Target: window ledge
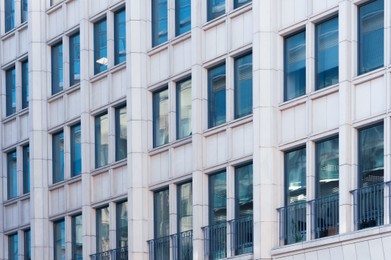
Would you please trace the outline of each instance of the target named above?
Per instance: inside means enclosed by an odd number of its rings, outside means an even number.
[[[65,0],[61,1],[60,2],[50,6],[47,10],[46,12],[47,14],[48,15],[56,11],[61,8],[63,3],[65,2],[63,1]]]
[[[325,96],[335,93],[339,91],[339,84],[337,83],[338,84],[331,85],[318,90],[314,90],[314,92],[310,93],[309,96],[311,100],[312,100]]]
[[[253,114],[250,114],[243,117],[233,120],[212,128],[206,129],[204,132],[204,136],[206,137],[226,131],[229,128],[234,128],[252,121],[253,119]]]
[[[295,98],[288,101],[285,101],[279,104],[279,109],[281,110],[285,110],[298,105],[304,104],[308,98],[308,94],[306,94]]]
[[[16,119],[18,112],[16,112],[12,114],[7,116],[4,118],[3,117],[2,123],[4,124],[14,120],[15,119]]]
[[[356,76],[352,78],[352,83],[355,85],[362,83],[366,81],[372,80],[375,78],[377,78],[383,76],[386,70],[386,67],[382,67],[369,72],[359,75]]]
[[[170,41],[171,44],[174,45],[178,44],[178,43],[182,42],[191,38],[191,30],[190,30],[186,32],[177,36]]]
[[[207,21],[202,27],[203,30],[205,31],[213,27],[217,26],[226,22],[226,18],[228,17],[228,14],[226,13],[222,15],[213,19],[214,20]]]
[[[232,18],[236,17],[252,9],[252,1],[251,1],[248,3],[244,4],[244,5],[234,9],[229,12],[228,15],[229,15],[231,19]]]
[[[95,169],[91,170],[91,175],[94,176],[98,175],[102,173],[107,172],[111,169],[115,169],[120,167],[128,165],[127,164],[127,160],[126,158],[122,159],[123,160],[113,162]]]
[[[55,94],[48,97],[47,100],[48,103],[51,103],[59,99],[63,96],[65,90],[63,88],[62,90],[56,93]]]
[[[253,253],[248,253],[246,254],[233,256],[226,258],[228,259],[243,260],[253,260],[254,258]]]
[[[169,149],[171,145],[169,141],[167,144],[164,144],[157,147],[155,147],[149,150],[149,154],[150,156],[155,155],[159,153],[161,153],[169,150]]]
[[[8,198],[5,202],[4,200],[4,207],[9,206],[15,204],[19,201],[20,197],[16,196],[16,197],[9,199]]]
[[[93,83],[105,77],[107,77],[110,71],[108,67],[106,70],[101,72],[97,74],[95,74],[89,78],[90,83]]]
[[[153,55],[167,48],[170,43],[170,41],[166,41],[156,46],[152,47],[150,48],[152,49],[147,50],[147,54],[149,55]]]
[[[49,184],[48,189],[50,191],[52,191],[66,185],[69,180],[70,179],[65,179],[63,180],[62,180],[58,182],[51,184]]]

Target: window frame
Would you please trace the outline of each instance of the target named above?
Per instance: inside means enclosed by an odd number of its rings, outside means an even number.
[[[96,75],[102,73],[108,70],[108,62],[109,64],[108,56],[108,31],[107,18],[108,17],[104,16],[94,22],[93,25],[93,46],[94,52],[93,56],[94,60],[93,61],[94,67],[93,71],[95,76]],[[106,44],[100,45],[102,44],[99,44],[104,42]],[[102,30],[104,26],[105,30]],[[106,37],[102,39],[101,38],[101,37]],[[97,61],[101,60],[101,62]],[[103,56],[105,55],[106,57]]]
[[[192,84],[192,80],[191,76],[190,76],[176,82],[175,85],[175,91],[176,99],[175,97],[176,102],[175,106],[176,110],[175,116],[176,124],[176,139],[179,140],[187,137],[192,135]],[[181,112],[180,114],[180,109],[182,102],[181,103],[180,93],[182,89],[183,84],[184,84],[189,81],[190,83],[190,112],[191,110],[189,121],[189,125],[190,133],[187,135],[180,135],[180,119]]]
[[[65,149],[64,145],[65,145],[64,131],[62,130],[52,134],[52,183],[54,184],[62,181],[65,180]],[[61,149],[61,143],[62,144],[62,151]],[[55,160],[59,159],[59,161],[58,162]],[[58,155],[58,158],[54,158],[57,157]],[[59,170],[59,172],[56,171]],[[56,149],[59,148],[58,150]]]
[[[245,53],[239,56],[235,57],[234,56],[233,67],[233,81],[234,89],[233,87],[234,102],[233,106],[234,108],[234,119],[237,119],[253,114],[253,54],[252,50],[250,51]],[[242,59],[247,57],[251,57],[251,86],[250,111],[241,115],[242,114],[239,114],[238,110],[240,110],[238,106],[239,102],[238,101],[238,92],[239,88],[242,88],[236,78],[240,76],[239,69],[237,62]]]
[[[18,197],[18,179],[17,158],[17,153],[16,149],[13,150],[6,153],[7,163],[7,199],[9,200]],[[12,162],[12,169],[10,168]]]
[[[76,124],[71,126],[70,129],[70,169],[71,177],[74,177],[80,175],[82,171],[82,157],[81,136],[81,131],[82,131],[80,122]],[[80,169],[77,169],[77,163],[78,159],[76,155],[77,153],[77,149],[78,145],[79,145],[80,152],[79,150],[80,156]],[[80,142],[79,143],[75,143],[78,131],[80,136],[80,138],[79,136]]]
[[[7,33],[15,29],[15,1],[13,0],[5,0],[4,3],[4,23],[5,33]]]
[[[126,62],[126,9],[127,8],[123,7],[114,12],[113,14],[114,32],[114,65],[118,65]],[[120,49],[121,44],[121,37],[120,29],[122,24],[123,23],[119,21],[122,14],[123,13],[124,18],[123,25],[124,31],[122,32],[124,36],[123,41],[124,39],[124,47],[123,49],[125,53],[121,57],[120,52],[121,54],[121,47]]]
[[[128,224],[127,219],[128,221],[128,216],[127,214],[126,225],[126,229],[120,225],[121,219],[121,210],[124,204],[125,206],[126,204],[126,212],[128,215],[128,203],[127,201],[124,201],[116,203],[116,248],[124,248],[128,247],[128,240],[126,240],[126,246],[121,246],[121,230],[123,229],[126,230],[127,237],[128,239]],[[122,229],[120,229],[121,226]],[[119,251],[122,252],[122,250]]]
[[[127,105],[125,104],[119,105],[121,106],[116,107],[114,112],[115,114],[115,160],[118,161],[122,160],[126,158],[127,158]],[[121,110],[124,109],[125,111],[125,132],[126,136],[125,149],[125,152],[122,156],[120,152],[121,142]]]
[[[152,115],[153,135],[153,148],[155,148],[168,144],[170,141],[170,106],[169,102],[170,102],[168,85],[166,85],[162,87],[153,92],[152,93]],[[156,132],[159,123],[160,125],[160,105],[162,101],[160,100],[160,96],[163,92],[167,92],[167,135],[166,137],[162,136],[165,140],[164,139],[162,143],[158,142],[158,138],[161,137],[157,131]]]
[[[7,234],[8,240],[8,259],[11,260],[18,260],[19,251],[18,246],[19,248],[19,240],[18,233],[13,233],[8,235]],[[16,248],[16,252],[15,250]],[[15,257],[16,255],[16,259]],[[14,252],[11,252],[12,251]]]
[[[68,43],[69,45],[69,83],[70,87],[71,87],[80,83],[81,74],[80,73],[80,64],[81,66],[80,57],[80,32],[78,31],[73,33],[68,37],[69,39]],[[77,72],[77,63],[79,67]],[[79,79],[77,79],[77,74],[79,75]]]
[[[17,110],[17,104],[16,83],[16,72],[15,65],[13,65],[13,66],[5,70],[5,74],[6,92],[6,117],[11,116],[15,114]]]
[[[100,224],[99,220],[102,220],[102,210],[107,209],[108,213],[109,221],[108,226],[109,228],[107,232],[108,244],[108,250],[110,250],[111,249],[110,246],[110,207],[107,205],[96,209],[96,252],[98,253],[107,251],[107,250],[103,250],[103,248],[100,248],[99,245],[99,238],[101,234],[99,226]]]
[[[28,60],[25,60],[21,62],[21,75],[22,101],[22,109],[29,107],[29,65]]]
[[[207,69],[207,110],[208,129],[209,129],[223,125],[228,122],[227,121],[227,69],[227,65],[225,59],[224,62],[216,64],[216,65]],[[215,111],[212,118],[211,114],[212,116],[212,108],[216,108],[217,107],[216,102],[216,94],[220,93],[219,92],[219,91],[212,92],[213,86],[213,78],[211,75],[211,71],[217,70],[224,67],[224,71],[220,74],[224,77],[224,87],[220,91],[224,90],[224,96],[221,98],[224,100],[224,104],[219,106],[222,106],[224,111],[224,122],[218,122],[218,115]],[[212,100],[212,93],[214,93],[213,98]],[[214,104],[214,107],[211,106]],[[223,115],[220,116],[223,117]]]
[[[77,260],[75,259],[80,259],[77,257],[81,257],[77,254],[77,247],[81,247],[81,251],[83,247],[83,243],[80,245],[77,244],[77,229],[78,225],[77,224],[77,218],[81,217],[81,227],[82,229],[83,221],[82,223],[83,217],[82,219],[82,214],[78,214],[71,217],[71,249],[72,259]],[[82,258],[82,255],[81,256]]]
[[[24,260],[30,260],[32,259],[31,248],[31,229],[26,229],[28,230],[24,230],[24,246],[23,244],[24,250]]]
[[[23,193],[25,194],[30,192],[30,148],[29,144],[22,146],[23,158]]]
[[[64,58],[63,47],[63,43],[64,42],[60,41],[51,45],[51,94],[54,95],[63,91],[64,89],[64,69],[63,64]]]
[[[64,256],[65,258],[66,252],[66,241],[65,236],[66,230],[65,219],[60,219],[53,221],[53,259],[56,260],[60,260],[63,258],[57,259],[57,246],[58,240],[60,244],[61,242],[61,251],[63,252],[58,252],[60,254]],[[57,225],[60,225],[60,230],[57,229]],[[57,234],[58,230],[61,233]],[[57,236],[60,235],[59,237]],[[63,239],[64,237],[64,241]]]
[[[227,178],[228,174],[226,169],[222,169],[218,171],[213,173],[208,176],[208,220],[209,226],[222,223],[226,223],[228,219],[228,210],[227,195]],[[224,220],[216,221],[212,214],[212,210],[216,207],[211,208],[213,203],[213,207],[216,204],[212,195],[216,194],[213,192],[214,190],[212,186],[212,183],[211,178],[213,178],[221,174],[223,174],[225,178],[224,177],[225,191],[225,209],[226,211]]]
[[[159,0],[151,0],[151,17],[152,47],[153,48],[162,44],[168,41],[169,29],[169,22],[168,5],[169,0],[162,0],[166,3],[161,4],[163,5],[162,10],[165,10],[166,19],[164,16],[160,18],[159,11]],[[159,21],[166,21],[165,30],[165,34],[163,34],[163,37],[159,37],[159,33],[160,29],[159,25]]]
[[[206,13],[207,18],[207,22],[213,21],[214,20],[220,17],[221,17],[226,14],[227,10],[226,6],[227,2],[227,0],[207,0],[207,5],[206,9],[207,15]],[[212,11],[213,7],[219,6],[217,5],[212,3],[212,1],[224,1],[223,7],[224,5],[224,10],[216,13],[218,14],[213,14]]]
[[[95,136],[94,140],[95,144],[95,169],[97,169],[105,166],[109,164],[109,137],[108,135],[107,138],[107,151],[104,158],[99,156],[98,155],[103,146],[101,142],[98,142],[98,138],[102,135],[102,129],[101,131],[102,125],[101,118],[104,117],[108,117],[106,118],[107,122],[107,132],[109,136],[109,127],[110,128],[109,124],[109,120],[110,120],[108,111],[103,111],[102,113],[98,114],[94,117],[94,132]],[[103,163],[97,163],[102,159],[104,159]],[[99,125],[99,136],[98,133],[98,123]]]
[[[251,173],[250,171],[251,177],[251,185],[253,190],[254,183],[254,179],[253,162],[251,161],[252,162],[248,162],[235,166],[234,171],[234,185],[235,185],[234,189],[235,207],[234,209],[235,219],[243,218],[245,216],[253,216],[254,214],[254,195],[252,190],[252,200],[251,200],[253,205],[252,209],[252,213],[250,214],[241,215],[240,213],[239,200],[240,196],[239,189],[239,173],[236,171],[239,169],[252,166],[251,167]]]
[[[190,23],[188,26],[187,23],[184,27],[184,28],[180,26],[181,19],[181,11],[183,10],[183,6],[181,4],[181,0],[175,0],[175,36],[177,37],[186,33],[190,31],[191,29],[191,0],[187,0],[189,5],[190,5],[190,12],[189,17]]]
[[[288,163],[287,154],[292,152],[296,152],[304,149],[305,151],[306,162],[304,163],[307,163],[307,148],[306,144],[303,144],[303,145],[284,151],[284,205],[285,207],[291,205],[295,204],[295,203],[306,202],[308,198],[307,195],[307,189],[308,187],[306,177],[307,179],[307,166],[306,164],[305,175],[305,182],[306,180],[305,186],[306,184],[305,191],[305,196],[306,196],[305,200],[293,202],[293,203],[288,203],[288,199],[290,196],[287,191],[289,190],[289,179],[287,173],[287,168],[288,170],[287,163]]]

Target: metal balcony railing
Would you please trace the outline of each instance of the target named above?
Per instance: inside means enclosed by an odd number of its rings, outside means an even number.
[[[194,231],[190,230],[189,231],[185,231],[178,234],[175,234],[171,236],[173,247],[173,260],[192,260],[193,258],[193,232]]]
[[[128,258],[128,247],[120,247],[122,248],[118,248],[111,250],[97,253],[93,255],[91,255],[91,260],[127,260]]]
[[[158,238],[147,241],[149,246],[149,259],[152,260],[170,260],[170,236],[166,236]]]
[[[230,228],[231,248],[231,256],[239,255],[253,252],[253,215],[246,216],[236,219],[229,221]]]
[[[277,209],[279,214],[279,222],[280,242],[282,245],[286,244],[290,244],[303,241],[306,239],[306,202],[296,202],[296,203]]]
[[[209,256],[209,260],[225,258],[227,257],[227,222],[222,222],[209,226],[203,227],[204,235],[204,244],[205,256]]]
[[[310,202],[311,204],[311,215],[313,218],[313,233],[316,238],[320,238],[324,237],[338,234],[339,230],[339,195],[338,194],[316,199]]]

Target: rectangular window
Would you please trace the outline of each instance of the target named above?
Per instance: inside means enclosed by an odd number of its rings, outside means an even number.
[[[167,0],[152,0],[152,47],[154,47],[162,43],[167,41],[168,37],[168,11]]]
[[[65,224],[64,220],[60,220],[53,223],[54,237],[53,242],[54,240],[54,260],[61,260],[65,259]]]
[[[213,68],[208,71],[208,129],[222,124],[226,122],[226,76],[225,63],[217,67]]]
[[[234,7],[235,9],[240,7],[252,1],[253,0],[234,0]]]
[[[76,260],[81,259],[82,259],[83,255],[82,232],[82,215],[79,215],[72,217],[72,244],[72,259]]]
[[[31,254],[31,230],[29,229],[24,232],[24,260],[30,260],[32,259]]]
[[[246,55],[235,59],[234,66],[234,97],[235,107],[234,105],[235,113],[235,119],[248,115],[252,113],[252,54],[248,54]]]
[[[7,185],[8,195],[8,199],[11,199],[17,196],[17,186],[18,188],[17,179],[17,166],[16,151],[14,151],[7,154]]]
[[[81,128],[80,124],[71,127],[71,176],[73,177],[79,175],[81,172],[82,157],[81,156]]]
[[[28,66],[28,61],[23,61],[21,65],[22,73],[22,109],[23,109],[29,106],[29,91]]]
[[[97,116],[95,119],[95,164],[96,168],[98,168],[104,166],[108,164],[108,114],[102,114],[104,115]]]
[[[178,259],[186,259],[188,260],[193,259],[192,249],[193,250],[192,242],[193,216],[192,191],[192,184],[193,183],[190,182],[179,185],[177,191],[177,209],[178,213],[177,218],[178,232],[177,237]]]
[[[64,180],[64,137],[63,132],[59,132],[61,133],[54,134],[52,137],[52,154],[53,178],[53,183],[56,183],[60,181]]]
[[[128,246],[128,203],[126,202],[122,202],[124,203],[117,204],[116,211],[116,222],[117,220],[116,227],[116,243],[117,248],[123,248]],[[116,253],[120,254],[122,251],[120,250]],[[119,258],[117,259],[121,259],[123,258]]]
[[[358,75],[363,74],[383,66],[384,62],[384,0],[375,0],[359,6],[358,13],[358,59],[359,63],[358,70]]]
[[[155,256],[154,254],[155,259],[170,259],[170,255],[169,224],[169,190],[165,189],[154,193],[154,233],[155,241],[154,250]]]
[[[30,161],[29,146],[24,146],[23,149],[23,193],[29,193],[30,191]]]
[[[123,63],[126,59],[126,20],[125,9],[122,9],[114,14],[114,38],[115,64]]]
[[[224,14],[225,12],[225,0],[207,0],[207,20],[210,21]]]
[[[109,218],[110,220],[109,213],[109,209],[110,208],[107,207],[99,209],[96,212],[97,221],[97,225],[96,230],[97,230],[96,234],[97,234],[96,238],[97,246],[97,252],[104,252],[110,250],[110,246],[109,241],[110,243],[109,236]]]
[[[189,0],[176,0],[175,3],[175,16],[176,36],[178,36],[186,32],[190,31],[191,27],[191,1]]]
[[[226,177],[226,171],[220,173],[212,175],[209,178],[209,223],[211,225],[218,223],[225,222],[227,219],[227,200]]]
[[[6,0],[4,1],[5,7],[5,32],[7,32],[11,30],[15,27],[15,23],[14,19],[15,13],[14,0]]]
[[[303,31],[285,38],[284,45],[284,101],[287,101],[303,95],[306,93],[306,42],[305,31]]]
[[[116,161],[126,158],[127,154],[127,122],[126,117],[127,115],[126,110],[126,106],[118,108],[115,111],[115,120],[116,126],[115,130],[116,148]]]
[[[16,111],[16,90],[15,73],[15,69],[14,67],[12,68],[7,70],[6,73],[6,116],[13,115]]]
[[[52,95],[53,95],[63,90],[63,55],[62,44],[61,42],[57,44],[52,46],[51,51],[52,65],[51,63],[52,73],[51,72],[52,79]]]
[[[18,236],[17,234],[13,234],[8,236],[8,259],[11,260],[18,260]]]
[[[104,18],[94,24],[94,74],[97,74],[106,70],[107,70],[108,61],[107,52],[107,25],[106,18]]]
[[[192,113],[192,98],[191,79],[187,79],[177,83],[176,92],[177,109],[176,113],[177,121],[177,140],[191,135],[192,131],[191,119]]]
[[[28,0],[21,0],[21,23],[27,22],[28,18]]]
[[[169,142],[168,121],[168,113],[169,107],[168,92],[168,88],[160,91],[153,93],[153,135],[154,148],[168,143]]]
[[[333,85],[338,83],[338,78],[339,72],[338,61],[339,57],[338,54],[339,50],[338,33],[338,16],[317,25],[316,28],[316,42],[315,49],[316,71],[316,90],[322,89],[322,88]]]
[[[247,165],[242,166],[235,168],[235,213],[236,219],[244,217],[253,215],[253,167],[252,163]]]
[[[80,82],[80,35],[81,34],[77,33],[69,37],[69,49],[70,69],[70,86],[72,86]]]

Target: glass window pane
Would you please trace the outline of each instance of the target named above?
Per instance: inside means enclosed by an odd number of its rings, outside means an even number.
[[[72,259],[75,260],[82,259],[83,255],[82,248],[83,250],[82,231],[82,215],[80,215],[72,217]]]
[[[23,23],[27,21],[28,19],[28,0],[21,0],[21,23]]]
[[[53,227],[54,231],[54,260],[65,260],[65,224],[64,220],[60,220],[62,221],[55,222]]]
[[[285,153],[285,167],[286,189],[286,205],[306,200],[306,148],[303,148],[296,150]]]
[[[209,176],[209,193],[210,191],[209,198],[209,226],[217,223],[225,222],[227,219],[227,201],[226,178],[226,172],[223,172]]]
[[[51,72],[52,80],[52,95],[53,95],[63,90],[63,56],[62,43],[60,43],[55,45],[51,47],[52,53],[52,74]]]
[[[6,71],[6,115],[8,116],[14,114],[16,111],[16,92],[15,73],[15,68],[11,68]]]
[[[156,46],[162,43],[167,41],[168,37],[168,13],[167,0],[152,0],[152,47]]]
[[[157,147],[161,145],[169,143],[168,120],[168,113],[169,105],[168,94],[168,90],[164,88],[164,90],[157,92],[153,94],[153,116],[154,142],[154,147]]]
[[[115,64],[123,63],[126,59],[126,28],[125,9],[119,11],[114,14],[114,37],[115,59]]]
[[[116,132],[116,159],[117,161],[126,158],[127,154],[127,119],[126,106],[120,108],[118,108],[115,110]]]
[[[177,109],[176,113],[177,117],[177,140],[187,136],[191,135],[192,131],[191,119],[192,111],[192,106],[191,79],[187,79],[187,80],[177,83],[177,94],[176,98],[177,102]]]
[[[80,80],[80,37],[79,33],[70,36],[69,41],[69,48],[70,68],[70,86],[77,84]]]
[[[331,19],[316,26],[316,89],[320,89],[328,86],[333,85],[338,83],[338,77],[339,73],[338,60],[339,56],[338,55],[339,48],[338,35],[338,17],[334,17],[336,18]]]
[[[175,9],[176,29],[176,36],[180,35],[191,30],[191,1],[189,0],[176,0],[175,5]]]
[[[117,237],[117,248],[127,247],[128,245],[128,205],[127,201],[122,203],[118,204],[116,210],[117,223],[116,227]]]
[[[252,54],[247,55],[236,59],[234,65],[234,81],[235,113],[235,119],[245,116],[252,113]]]
[[[8,259],[11,260],[18,260],[18,236],[17,234],[13,234],[8,236]]]
[[[15,15],[14,0],[5,0],[5,32],[7,32],[11,30],[15,27],[14,16]]]
[[[17,166],[16,151],[7,154],[7,182],[8,196],[8,200],[17,196]]]
[[[31,230],[26,230],[24,234],[24,260],[31,260]]]
[[[359,66],[358,74],[362,74],[383,66],[384,62],[384,4],[383,0],[375,0],[377,1],[372,1],[359,7],[358,15],[359,19],[358,24],[359,29],[358,44],[358,50]]]
[[[63,132],[59,132],[61,133],[54,134],[53,137],[52,142],[53,142],[52,146],[53,148],[52,152],[53,156],[52,161],[53,159],[53,183],[55,183],[64,180],[64,137]]]
[[[109,235],[109,209],[110,208],[106,207],[97,210],[97,238],[96,236],[97,242],[97,252],[102,252],[110,250]]]
[[[334,194],[338,194],[339,190],[339,141],[338,137],[320,142],[316,144],[316,169],[317,189],[316,193],[318,198],[329,196]]]
[[[208,127],[211,128],[222,124],[226,122],[226,77],[225,64],[220,65],[220,66],[213,68],[208,71]]]
[[[107,68],[108,63],[107,50],[107,26],[106,19],[102,19],[94,24],[94,74],[97,74],[106,70]]]
[[[96,168],[98,168],[108,164],[108,116],[109,115],[105,114],[95,118],[95,162]]]
[[[23,149],[23,193],[27,193],[30,192],[30,161],[29,146],[24,146]]]
[[[80,125],[76,125],[72,127],[71,128],[71,177],[76,176],[80,174],[81,172],[82,159],[81,154],[81,127]]]
[[[154,216],[155,238],[159,238],[161,237],[168,236],[169,234],[169,191],[168,189],[157,192],[155,192],[154,197]]]
[[[207,16],[208,16],[207,20],[209,21],[214,19],[224,14],[225,12],[225,0],[207,0],[208,8]]]
[[[303,95],[306,93],[306,56],[305,31],[301,32],[286,38],[284,46],[284,84],[285,88],[284,93],[284,100],[287,101]]]
[[[236,219],[244,216],[253,215],[253,165],[248,163],[248,165],[242,166],[235,169],[235,193],[236,209],[235,208]]]
[[[248,3],[252,1],[253,0],[234,0],[234,8],[237,8]]]
[[[28,61],[24,61],[23,63],[22,61],[22,109],[26,108],[29,104],[29,89],[28,70]]]
[[[190,182],[191,183],[186,183],[179,186],[178,187],[178,227],[179,233],[193,229],[192,224],[193,226],[192,218],[193,220],[193,215],[192,208],[193,210],[192,197],[192,183]]]

